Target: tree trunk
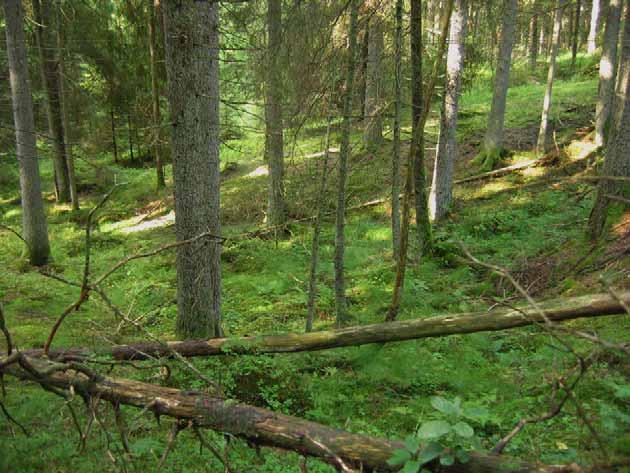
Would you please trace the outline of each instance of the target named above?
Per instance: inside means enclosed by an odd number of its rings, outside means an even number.
[[[549,143],[549,115],[551,107],[553,82],[555,78],[556,63],[559,47],[561,30],[562,18],[563,13],[567,0],[557,0],[552,39],[552,47],[550,53],[550,63],[548,72],[547,83],[544,100],[536,151],[538,155],[544,154],[548,151]]]
[[[33,0],[33,8],[37,24],[35,29],[39,52],[42,81],[44,85],[47,99],[47,114],[49,129],[54,149],[53,158],[55,181],[56,197],[58,202],[66,203],[71,201],[70,182],[68,174],[68,166],[66,161],[62,112],[60,97],[59,74],[59,63],[57,55],[57,39],[54,9],[57,5],[51,5],[51,0]]]
[[[116,405],[128,405],[153,412],[156,417],[163,416],[171,417],[198,427],[211,429],[247,440],[251,445],[268,446],[293,451],[305,456],[318,458],[344,471],[399,471],[402,467],[389,465],[388,461],[397,449],[405,449],[404,442],[354,433],[306,420],[197,391],[183,391],[173,388],[154,385],[138,381],[97,375],[93,376],[47,360],[21,356],[19,362],[6,367],[2,372],[26,380],[33,381],[46,388],[77,393],[85,399],[101,399]],[[527,463],[508,457],[491,454],[471,452],[469,461],[464,464],[458,462],[451,466],[441,466],[440,471],[447,473],[568,473],[575,471],[575,467],[551,466],[538,463]]]
[[[511,65],[512,52],[515,38],[518,2],[517,0],[506,0],[504,4],[503,26],[501,34],[499,53],[495,75],[492,104],[488,120],[488,124],[482,147],[481,155],[478,160],[483,162],[481,168],[491,171],[504,153],[503,143],[504,123]]]
[[[380,4],[371,6],[374,10],[369,22],[368,49],[366,76],[365,114],[364,119],[364,133],[363,138],[365,149],[371,152],[377,150],[382,141],[382,129],[383,127],[381,113],[382,103],[382,58],[384,46],[383,27],[383,19],[379,13],[378,9],[381,8]]]
[[[336,215],[335,253],[334,257],[336,321],[338,326],[347,323],[347,303],[345,293],[344,257],[345,253],[345,224],[346,194],[348,167],[348,161],[350,150],[350,136],[353,102],[353,89],[355,70],[355,53],[357,41],[357,34],[358,0],[350,0],[350,20],[348,36],[348,59],[345,84],[345,91],[339,160],[338,196]]]
[[[158,86],[157,57],[157,42],[156,37],[158,21],[157,20],[160,14],[160,0],[156,0],[150,7],[149,36],[150,69],[151,79],[152,107],[152,119],[153,130],[152,134],[153,150],[156,168],[156,181],[157,189],[165,188],[165,180],[160,148],[161,115],[160,108],[160,100]]]
[[[624,39],[620,56],[621,68],[619,78],[619,86],[611,128],[611,135],[601,172],[602,176],[613,176],[630,177],[630,132],[630,41],[626,40],[630,37],[630,1],[627,0],[624,30]],[[601,234],[605,226],[610,196],[616,196],[622,194],[630,195],[628,183],[617,182],[610,180],[600,180],[594,206],[589,219],[589,232],[592,239],[597,239]]]
[[[599,20],[601,7],[600,0],[592,0],[592,7],[590,19],[590,26],[589,33],[587,41],[587,50],[588,54],[592,54],[596,51],[597,47],[596,43],[598,30],[599,26]]]
[[[572,34],[572,56],[571,65],[573,69],[575,67],[578,49],[579,44],[579,40],[581,17],[581,0],[576,0],[574,28]]]
[[[39,266],[46,264],[50,253],[47,226],[42,195],[37,152],[32,99],[28,74],[28,65],[23,25],[23,8],[20,0],[4,0],[6,41],[16,140],[16,152],[19,166],[22,214],[22,235],[26,243],[30,263]]]
[[[539,6],[538,1],[540,0],[535,0],[533,8],[534,12],[532,15],[531,32],[531,37],[529,45],[529,66],[532,70],[536,68],[536,63],[538,60],[538,46],[540,42],[539,36],[538,25],[538,8]]]
[[[70,134],[69,123],[67,113],[68,110],[65,89],[65,33],[62,19],[61,8],[57,8],[55,12],[57,16],[57,36],[58,58],[59,63],[58,68],[58,74],[59,94],[62,123],[62,128],[64,132],[63,140],[64,140],[66,162],[67,166],[70,189],[70,196],[73,210],[77,212],[80,208],[79,198],[77,188],[77,182],[74,159],[70,142]]]
[[[177,241],[187,240],[206,231],[220,236],[220,211],[219,126],[219,65],[218,4],[213,2],[200,2],[193,0],[168,0],[163,4],[166,29],[166,59],[169,86],[168,91],[172,126],[171,132]],[[220,244],[218,240],[201,241],[178,247],[176,260],[178,303],[177,332],[187,337],[221,337],[221,291]]]
[[[599,69],[599,79],[598,100],[596,105],[595,126],[595,144],[598,146],[604,146],[606,139],[606,135],[612,104],[615,85],[615,78],[617,55],[617,45],[619,33],[621,12],[622,8],[622,0],[610,0],[608,10]]]
[[[112,143],[114,155],[114,162],[118,164],[118,151],[116,137],[115,114],[113,104],[110,110],[110,115],[111,131]]]
[[[267,223],[271,226],[276,226],[284,224],[286,220],[286,206],[284,194],[284,158],[282,104],[282,84],[281,65],[279,60],[280,50],[282,46],[282,0],[267,0],[267,25],[268,41],[267,58],[265,120],[266,129],[265,154],[269,168],[268,191],[268,208]]]
[[[445,86],[442,109],[440,129],[431,189],[429,197],[429,212],[432,220],[440,220],[446,215],[451,205],[454,167],[457,156],[457,119],[459,104],[459,98],[464,64],[467,17],[467,0],[455,0],[451,18],[449,44],[447,58]]]
[[[402,104],[402,47],[403,25],[403,0],[396,0],[395,9],[395,19],[396,23],[395,38],[395,86],[394,109],[393,138],[392,163],[392,177],[391,200],[392,211],[391,219],[393,252],[394,260],[398,260],[400,248],[400,198],[401,185],[400,162],[401,156],[400,147],[401,110]],[[416,2],[412,2],[412,11]],[[413,34],[418,34],[414,30]],[[416,19],[412,18],[412,22]]]
[[[543,320],[538,311],[530,306],[509,310],[502,310],[432,316],[416,314],[409,320],[359,326],[303,334],[295,333],[202,340],[188,340],[159,343],[148,342],[102,348],[93,352],[87,349],[79,348],[49,350],[49,357],[59,361],[80,360],[93,356],[108,356],[118,360],[144,360],[150,357],[172,357],[173,350],[185,357],[222,356],[304,352],[380,343],[386,343],[489,331],[499,331],[540,324]],[[540,304],[548,320],[555,323],[576,319],[621,314],[625,312],[622,304],[608,294],[595,294],[578,297],[554,299]],[[620,293],[620,298],[626,305],[630,303],[630,292]],[[42,356],[43,350],[26,350],[28,356]]]
[[[367,79],[368,57],[369,33],[369,21],[366,21],[362,39],[360,58],[360,65],[361,71],[359,87],[359,92],[360,108],[361,120],[366,114],[366,97]]]
[[[131,112],[128,112],[127,115],[128,138],[129,149],[130,153],[130,160],[132,161],[136,160],[134,158],[133,135],[133,130],[131,122]]]
[[[327,121],[324,155],[323,158],[319,192],[318,196],[317,213],[313,225],[313,236],[311,254],[311,260],[309,280],[309,289],[307,305],[307,309],[306,332],[312,332],[317,294],[317,284],[321,225],[323,217],[325,197],[327,188],[328,166],[330,151],[331,118],[329,109],[329,115]]]

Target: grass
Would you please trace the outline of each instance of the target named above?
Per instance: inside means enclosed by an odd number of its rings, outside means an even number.
[[[463,399],[469,406],[486,409],[487,415],[473,426],[488,449],[521,418],[539,414],[548,408],[551,380],[574,363],[553,339],[534,328],[525,329],[302,354],[193,360],[194,365],[219,382],[229,397],[354,431],[401,439],[435,414],[428,401],[432,395]],[[494,181],[458,186],[452,217],[436,228],[436,254],[410,264],[401,319],[487,308],[493,299],[511,298],[513,291],[498,277],[460,261],[457,243],[463,241],[478,258],[508,267],[525,282],[534,275],[543,279],[538,297],[565,296],[601,291],[599,274],[615,285],[627,287],[628,259],[619,260],[598,272],[589,271],[606,250],[605,244],[580,264],[581,274],[571,269],[590,248],[584,232],[593,194],[584,183],[559,187],[517,188],[537,177],[517,173]],[[311,233],[310,226],[294,224],[290,239],[277,241],[254,238],[230,240],[223,251],[223,307],[226,333],[233,335],[303,330]],[[173,240],[172,226],[124,235],[125,221],[157,201],[163,214],[170,210],[170,193],[155,194],[152,170],[113,167],[109,154],[89,158],[105,172],[79,158],[78,171],[84,182],[97,182],[98,187],[83,195],[83,209],[77,216],[50,201],[47,206],[54,259],[50,269],[76,280],[82,272],[85,214],[114,179],[125,183],[99,215],[93,250],[93,270],[97,275],[125,256]],[[111,410],[102,404],[105,430],[95,427],[85,452],[77,454],[75,435],[65,401],[34,386],[7,379],[5,404],[33,435],[11,437],[8,423],[1,424],[0,471],[39,472],[117,471],[122,467],[107,460],[107,447],[115,454],[120,450]],[[383,321],[394,277],[387,204],[347,215],[347,291],[353,322],[361,324]],[[20,347],[40,346],[56,317],[77,297],[76,290],[41,276],[24,262],[20,241],[4,230],[0,234],[0,293],[14,338]],[[167,253],[131,264],[108,281],[106,289],[115,302],[140,316],[146,329],[164,339],[172,339],[176,313],[174,254]],[[581,406],[614,458],[628,454],[630,419],[626,411],[630,400],[627,365],[612,352],[593,367],[575,392]],[[237,235],[260,224],[264,214],[267,178],[247,175],[261,165],[262,138],[252,133],[223,149],[222,161],[238,163],[236,172],[222,183],[225,235]],[[550,462],[594,462],[602,459],[584,423],[577,419],[574,405],[569,405],[563,414],[545,423],[528,426],[508,447],[508,454]],[[70,315],[55,340],[55,346],[96,346],[142,339],[142,335],[122,327],[97,300],[90,300],[79,312]],[[554,117],[563,135],[573,134],[576,127],[561,124],[584,122],[583,103],[593,109],[597,81],[588,73],[592,62],[580,57],[580,73],[570,79],[566,74],[566,58],[560,58],[560,80],[554,88]],[[354,132],[349,206],[386,194],[389,183],[389,151],[387,143],[374,157],[361,152],[359,131]],[[507,130],[510,137],[523,137],[536,126],[543,92],[544,66],[531,78],[517,66],[508,100]],[[165,446],[169,420],[156,427],[153,417],[144,414],[130,426],[131,458],[127,459],[129,471],[153,470]],[[482,135],[492,93],[482,80],[463,94],[459,136],[462,147],[473,146]],[[293,217],[310,215],[315,197],[316,159],[290,158],[287,187]],[[334,228],[327,221],[322,234],[320,286],[315,329],[330,328],[334,323],[333,266]],[[233,441],[230,452],[231,463],[241,471],[278,472],[297,471],[298,455],[265,450],[259,455],[240,441]],[[221,465],[207,452],[200,456],[193,435],[184,431],[165,468],[171,472],[221,471]],[[1,169],[0,205],[4,223],[19,228],[20,208],[10,203],[17,195],[15,174],[6,162]],[[203,389],[201,382],[173,362],[173,378],[161,382],[156,370],[116,369],[119,375],[191,389]],[[628,340],[630,327],[622,318],[570,322],[570,327],[595,331],[610,341]],[[302,156],[322,149],[322,131],[313,125],[296,144]],[[529,147],[515,147],[510,163],[530,158]],[[41,171],[49,194],[52,169],[44,159]],[[579,353],[588,353],[593,347],[581,339],[570,340]],[[333,471],[330,467],[310,460],[309,472]],[[84,426],[86,421],[80,401],[72,400]],[[224,445],[224,437],[215,433],[206,434],[217,445]],[[460,175],[476,173],[463,160]],[[132,420],[139,412],[124,408],[126,419]],[[332,208],[335,193],[330,190],[327,203]]]

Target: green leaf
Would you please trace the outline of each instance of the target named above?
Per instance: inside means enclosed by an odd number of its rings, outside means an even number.
[[[449,452],[444,454],[440,456],[440,464],[446,466],[450,466],[454,464],[455,460],[455,458],[453,454]]]
[[[394,452],[391,458],[386,461],[391,466],[403,465],[407,462],[412,459],[412,455],[409,451],[402,449],[398,449],[394,451]]]
[[[418,473],[421,467],[421,463],[416,460],[412,460],[414,461],[407,461],[404,466],[400,471],[400,473]]]
[[[453,425],[453,429],[457,435],[461,437],[468,438],[472,437],[474,434],[474,430],[468,423],[460,421]]]
[[[442,397],[438,396],[432,396],[431,399],[431,405],[437,410],[442,413],[446,415],[453,416],[457,415],[457,410],[455,405],[446,399]]]
[[[419,455],[418,458],[421,464],[425,464],[438,457],[445,449],[439,443],[435,442],[429,442],[424,446]]]
[[[411,435],[407,437],[406,437],[404,442],[405,444],[406,449],[411,452],[416,452],[420,446],[421,441],[416,437],[412,435]]]
[[[447,434],[451,431],[451,427],[449,423],[444,421],[430,421],[422,424],[418,432],[418,436],[423,439],[432,439],[439,438]]]
[[[455,454],[458,460],[462,463],[466,463],[470,460],[470,456],[468,452],[461,448],[457,448]]]

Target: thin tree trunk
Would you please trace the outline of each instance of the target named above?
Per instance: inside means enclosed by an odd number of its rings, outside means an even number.
[[[345,251],[345,224],[346,194],[348,167],[348,161],[350,150],[350,135],[353,101],[353,89],[355,70],[355,58],[357,39],[357,24],[359,0],[350,0],[350,14],[348,38],[348,59],[345,86],[345,91],[339,160],[338,195],[336,214],[335,254],[334,256],[336,321],[338,326],[345,324],[348,318],[345,291],[345,265],[344,261]]]
[[[57,22],[58,70],[59,97],[62,122],[62,127],[64,134],[65,158],[67,167],[70,189],[70,194],[73,211],[78,211],[80,208],[79,198],[77,188],[77,182],[74,158],[72,154],[72,147],[70,143],[70,136],[69,123],[67,114],[68,110],[66,99],[65,86],[65,32],[60,8],[56,8]]]
[[[392,181],[391,196],[392,214],[391,218],[392,238],[394,260],[398,260],[400,248],[400,201],[399,197],[401,189],[400,158],[400,139],[402,92],[402,46],[403,24],[403,0],[396,0],[395,9],[396,28],[395,35],[395,87],[394,110],[393,137],[392,164]],[[412,2],[412,9],[414,8],[413,4],[417,2]]]
[[[360,63],[361,71],[359,87],[360,111],[362,120],[366,115],[366,99],[367,79],[368,57],[369,33],[369,19],[366,23],[363,34],[360,56]]]
[[[610,0],[606,23],[599,69],[599,81],[598,100],[596,105],[595,126],[595,144],[598,146],[603,146],[606,140],[606,135],[612,104],[615,85],[615,78],[617,55],[617,45],[619,33],[622,4],[622,0]]]
[[[204,232],[220,235],[220,221],[219,116],[219,65],[218,4],[214,2],[199,2],[195,0],[168,0],[163,3],[166,29],[166,61],[168,74],[171,127],[177,241],[189,239]],[[218,238],[178,247],[176,260],[178,304],[177,332],[187,337],[221,337],[221,276],[220,259],[221,247]]]
[[[328,166],[330,151],[331,117],[329,112],[326,131],[325,144],[317,206],[317,213],[313,225],[313,236],[311,252],[311,261],[309,279],[309,289],[307,305],[307,309],[306,332],[311,332],[313,327],[317,294],[317,286],[321,224],[323,218],[325,197],[327,188],[328,170]]]
[[[128,142],[130,154],[130,160],[134,162],[134,157],[133,136],[133,131],[131,121],[131,114],[129,111],[127,114],[128,137]]]
[[[110,115],[111,131],[112,143],[114,155],[114,162],[118,164],[118,151],[116,137],[115,115],[113,105],[110,109]]]
[[[442,18],[441,33],[433,68],[422,99],[422,108],[418,118],[409,153],[402,206],[401,225],[400,253],[396,268],[396,275],[393,289],[392,300],[386,318],[387,322],[395,320],[399,312],[404,284],[407,260],[407,253],[409,237],[410,213],[412,190],[415,184],[416,198],[421,197],[420,216],[416,216],[417,223],[423,226],[423,231],[419,231],[418,235],[422,235],[419,248],[422,253],[430,244],[430,234],[431,228],[428,216],[424,167],[424,129],[430,110],[431,104],[446,48],[446,41],[452,10],[453,0],[446,0],[445,8]],[[416,43],[416,34],[411,34],[412,41],[421,48],[421,44]],[[415,113],[414,107],[411,114]]]
[[[284,193],[284,157],[283,134],[282,101],[282,86],[281,65],[279,60],[280,50],[282,46],[282,0],[267,0],[267,23],[268,35],[267,64],[265,117],[266,133],[266,148],[265,153],[269,168],[268,191],[268,208],[267,223],[271,226],[276,226],[284,224],[286,220],[286,205]]]
[[[35,28],[40,58],[40,67],[42,78],[45,88],[47,100],[47,114],[49,129],[54,149],[53,158],[56,194],[57,201],[65,203],[71,201],[70,181],[68,173],[65,151],[63,123],[59,91],[59,64],[56,52],[57,46],[57,36],[55,31],[57,26],[55,21],[56,15],[53,13],[55,6],[51,6],[51,0],[33,0],[33,8],[37,24]]]
[[[483,160],[482,169],[491,170],[504,153],[503,143],[504,125],[512,53],[515,38],[518,0],[506,0],[504,4],[503,26],[501,34],[499,53],[494,81],[493,98],[488,119],[488,124],[482,147],[482,155],[479,160]]]
[[[548,151],[549,143],[549,117],[552,99],[552,92],[556,68],[556,63],[559,47],[563,12],[568,0],[557,0],[556,7],[554,25],[552,39],[552,46],[550,54],[550,63],[548,72],[547,83],[544,99],[540,126],[537,143],[537,149],[536,151],[538,155],[544,154]]]
[[[156,181],[157,189],[165,188],[165,180],[160,148],[161,117],[158,85],[157,78],[157,66],[156,33],[160,11],[160,0],[155,0],[150,7],[149,36],[150,69],[151,79],[153,132],[152,135],[153,148],[156,170]]]
[[[429,201],[429,214],[431,219],[440,220],[446,215],[451,205],[454,167],[457,156],[457,118],[459,106],[459,98],[464,65],[466,29],[467,25],[467,0],[455,0],[451,18],[449,43],[447,57],[445,88],[443,98],[439,136]]]
[[[621,68],[619,76],[619,86],[611,129],[611,134],[601,174],[605,176],[615,176],[630,177],[630,124],[630,41],[626,40],[630,37],[630,1],[626,0],[626,7],[624,31],[625,40],[622,46],[620,57]],[[610,196],[624,194],[630,197],[630,184],[609,180],[600,180],[596,197],[589,221],[589,231],[591,239],[597,239],[601,234],[605,226]]]
[[[423,97],[423,37],[421,0],[411,0],[410,23],[411,88],[412,102],[411,114],[412,130],[412,139],[410,145],[410,151],[411,160],[407,163],[413,173],[413,182],[408,184],[410,193],[414,185],[416,189],[414,206],[416,211],[416,216],[421,215],[426,207],[424,188],[425,184],[423,176],[424,164],[423,130],[419,130],[420,120],[424,106]],[[423,243],[427,240],[426,227],[417,226],[418,251],[422,254],[425,248]],[[408,218],[409,210],[403,210],[402,218]],[[438,0],[431,0],[427,11],[432,12],[431,6]],[[400,259],[401,234],[398,245],[399,249],[397,263]],[[432,25],[432,16],[428,16],[427,24]],[[401,231],[405,224],[401,222]],[[431,34],[426,37],[432,38]],[[410,172],[408,168],[407,177]]]
[[[592,6],[590,20],[590,26],[589,33],[587,41],[587,50],[588,54],[592,54],[596,51],[597,47],[597,42],[596,44],[598,30],[599,26],[599,21],[601,6],[601,0],[592,0]]]
[[[12,100],[16,140],[16,152],[19,166],[22,214],[22,235],[26,243],[30,263],[37,266],[46,264],[50,254],[47,225],[42,195],[37,152],[32,99],[28,74],[28,65],[24,33],[22,4],[20,0],[4,0],[6,42],[9,68],[9,76]]]
[[[581,17],[581,0],[576,0],[574,28],[572,34],[572,56],[571,65],[574,69],[576,62],[577,55],[579,44],[579,40]]]
[[[379,13],[380,1],[375,5],[370,5],[374,10],[369,22],[368,47],[366,78],[364,129],[363,141],[366,150],[373,152],[378,148],[382,141],[382,120],[381,116],[382,98],[382,58],[384,46],[383,27],[383,19]]]

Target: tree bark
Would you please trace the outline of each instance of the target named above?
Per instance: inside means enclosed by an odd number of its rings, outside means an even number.
[[[534,11],[531,20],[531,34],[529,54],[529,63],[531,69],[535,69],[537,64],[537,59],[540,41],[539,36],[539,21],[538,14],[539,0],[534,1],[533,9]]]
[[[70,390],[86,399],[97,398],[119,405],[128,405],[153,412],[157,416],[165,416],[188,422],[197,427],[208,428],[244,439],[257,446],[268,446],[297,452],[302,455],[317,458],[346,471],[354,468],[364,471],[398,471],[402,467],[389,465],[388,461],[397,449],[405,448],[403,442],[354,433],[295,417],[217,397],[213,397],[199,391],[185,391],[127,379],[87,374],[44,359],[34,359],[22,356],[19,365],[13,364],[5,368],[4,372],[25,380],[36,382],[44,387]],[[567,473],[574,471],[571,467],[555,466],[520,461],[513,458],[491,454],[471,452],[469,462],[440,468],[445,473],[491,472],[504,473]]]
[[[493,96],[486,134],[484,138],[480,155],[477,159],[482,168],[491,171],[504,153],[503,143],[504,123],[511,65],[512,52],[515,38],[518,2],[517,0],[506,0],[504,4],[503,24],[500,41],[499,54],[494,82]]]
[[[160,0],[155,0],[150,7],[149,36],[150,69],[151,79],[152,107],[152,119],[153,131],[152,136],[153,148],[156,170],[156,186],[158,190],[165,187],[165,180],[160,148],[161,115],[160,108],[160,101],[158,85],[157,58],[157,42],[156,38],[158,25],[158,19],[160,15]]]
[[[382,131],[383,127],[381,113],[382,115],[382,59],[384,46],[383,27],[383,19],[377,9],[381,8],[379,1],[376,5],[371,5],[370,12],[372,15],[369,22],[368,45],[368,50],[366,74],[366,88],[364,126],[364,133],[363,138],[365,149],[372,153],[377,150],[382,141]]]
[[[579,40],[581,17],[581,0],[576,0],[575,13],[574,24],[574,28],[572,32],[572,58],[571,62],[572,68],[575,67],[577,55],[579,44]]]
[[[62,203],[71,202],[70,184],[64,139],[63,121],[60,94],[59,73],[59,65],[57,43],[55,5],[51,5],[51,0],[33,0],[33,8],[37,25],[35,29],[39,52],[42,81],[44,83],[47,100],[47,114],[49,129],[54,149],[53,158],[56,195],[57,201]]]
[[[622,0],[610,0],[609,3],[602,48],[602,53],[599,66],[599,79],[598,100],[596,105],[595,126],[595,144],[598,146],[604,146],[606,139],[606,135],[612,104],[615,85],[615,77],[617,57],[617,46],[619,33],[622,4]]]
[[[205,232],[220,235],[220,219],[219,118],[219,67],[218,4],[214,2],[200,2],[193,0],[167,0],[164,4],[166,35],[166,60],[169,84],[168,89],[172,127],[171,132],[177,241],[183,241]],[[176,260],[178,305],[177,332],[187,337],[221,337],[221,289],[220,244],[217,240],[201,241],[178,247]]]
[[[539,313],[529,305],[518,309],[455,314],[426,317],[418,313],[414,319],[300,334],[296,333],[201,340],[189,340],[160,343],[138,343],[127,345],[117,345],[92,351],[83,348],[51,349],[48,356],[58,361],[79,360],[95,355],[112,357],[118,360],[145,360],[147,356],[162,357],[171,357],[173,350],[185,357],[235,355],[247,355],[314,351],[378,343],[386,343],[488,331],[501,331],[538,324],[543,321]],[[579,297],[555,299],[541,305],[548,320],[554,323],[581,318],[597,317],[624,313],[624,306],[607,294],[596,294]],[[630,291],[619,295],[624,304],[630,303]],[[25,351],[30,356],[41,356],[42,349]]]
[[[345,270],[344,266],[345,244],[345,226],[346,194],[348,167],[348,161],[350,150],[350,133],[353,103],[353,89],[355,70],[355,55],[357,39],[358,0],[350,0],[350,13],[348,39],[348,59],[345,84],[345,92],[343,112],[343,120],[341,128],[341,137],[339,161],[338,194],[336,214],[334,267],[335,277],[335,293],[336,319],[338,326],[347,323],[347,303],[345,293]]]
[[[116,137],[115,114],[113,104],[110,110],[111,135],[114,155],[114,162],[118,164],[118,150],[116,138]]]
[[[431,189],[429,197],[429,214],[431,219],[436,221],[445,217],[452,202],[452,193],[454,168],[457,157],[457,118],[459,106],[459,98],[464,64],[467,17],[467,0],[455,0],[451,19],[449,43],[447,57],[446,74],[439,135]]]
[[[50,253],[47,225],[42,195],[37,152],[32,99],[28,74],[28,65],[23,23],[23,8],[20,0],[4,0],[6,38],[9,73],[16,141],[16,151],[19,167],[22,213],[22,235],[26,243],[30,263],[39,267],[47,263]]]
[[[396,0],[395,9],[395,19],[396,23],[395,38],[395,87],[393,137],[392,162],[391,213],[392,243],[394,260],[398,260],[400,249],[400,201],[399,197],[401,189],[400,158],[401,160],[400,145],[401,112],[402,104],[402,47],[403,25],[403,0]],[[418,3],[412,1],[411,9],[414,10],[414,3]]]
[[[129,150],[130,152],[130,159],[132,162],[135,160],[134,156],[133,135],[133,130],[131,120],[131,111],[128,111],[127,116],[128,139]]]
[[[265,153],[269,168],[268,191],[268,207],[267,224],[273,227],[284,224],[286,220],[286,206],[284,192],[284,157],[283,134],[282,101],[282,72],[279,57],[282,44],[282,0],[267,0],[267,31],[268,35],[267,56],[265,119],[266,130]]]
[[[536,151],[538,155],[544,154],[548,151],[549,145],[549,116],[551,108],[553,83],[554,83],[556,67],[556,61],[560,44],[562,17],[567,0],[557,0],[556,5],[555,17],[552,37],[551,41],[552,45],[550,53],[550,63],[548,72],[547,83],[544,100]]]
[[[592,6],[590,20],[590,26],[589,33],[587,41],[587,50],[588,54],[592,54],[596,51],[597,47],[596,43],[598,30],[599,26],[599,21],[601,6],[601,0],[592,0]]]
[[[626,8],[624,32],[624,40],[620,56],[621,68],[619,78],[619,87],[616,100],[611,130],[611,135],[601,173],[605,176],[613,176],[630,177],[630,132],[630,41],[626,40],[630,37],[630,0],[626,0]],[[630,195],[630,186],[626,183],[617,182],[610,180],[600,180],[594,204],[589,220],[589,231],[591,239],[597,239],[601,234],[605,226],[610,197],[622,194]]]

